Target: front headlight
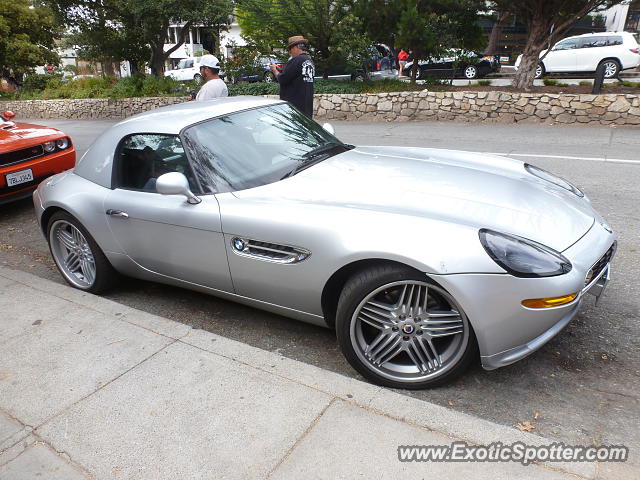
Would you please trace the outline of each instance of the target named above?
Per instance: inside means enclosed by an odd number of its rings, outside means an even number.
[[[55,149],[55,142],[53,141],[48,141],[43,144],[44,151],[48,153],[50,153],[54,151]]]
[[[548,277],[560,275],[571,272],[572,266],[568,259],[556,251],[539,243],[520,237],[509,235],[486,229],[480,229],[479,235],[481,243],[488,254],[495,262],[509,273],[517,277],[533,278],[538,277]]]
[[[61,138],[57,140],[56,141],[56,147],[61,150],[65,149],[69,146],[69,142],[67,138],[65,137],[66,138]]]
[[[580,197],[584,197],[584,193],[572,184],[561,178],[545,170],[527,163],[524,164],[525,168],[528,172],[537,177],[550,182],[571,192]]]

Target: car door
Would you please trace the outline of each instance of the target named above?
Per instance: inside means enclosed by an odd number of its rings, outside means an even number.
[[[578,40],[574,38],[569,38],[557,43],[546,56],[543,61],[546,71],[550,73],[559,72],[574,72],[577,68],[577,52]]]
[[[580,38],[576,51],[576,71],[585,72],[595,71],[600,60],[607,42],[607,37],[603,36],[589,36]]]
[[[155,181],[158,176],[173,171],[183,173],[189,181],[192,191],[198,192],[197,184],[178,135],[136,134],[127,137],[121,141],[114,159],[114,187],[104,200],[104,211],[114,238],[126,255],[143,268],[161,275],[224,291],[233,292],[222,232],[219,205],[214,195],[203,195],[201,203],[193,205],[187,202],[185,197],[180,195],[161,195],[155,189]]]

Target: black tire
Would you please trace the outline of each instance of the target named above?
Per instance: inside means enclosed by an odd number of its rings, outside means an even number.
[[[427,74],[425,69],[419,67],[417,73],[417,79],[422,80],[424,80],[427,76],[429,74]]]
[[[425,275],[403,266],[391,264],[381,264],[354,274],[347,282],[340,295],[336,318],[336,333],[342,352],[350,364],[369,381],[386,387],[410,389],[424,389],[449,383],[464,372],[472,361],[478,359],[478,350],[476,338],[470,323],[462,310],[445,290],[427,279]],[[429,321],[428,310],[417,315],[423,315],[422,319],[412,313],[404,318],[400,315],[393,324],[393,328],[379,328],[363,323],[361,313],[369,304],[369,298],[379,303],[379,295],[385,296],[393,289],[404,282],[414,282],[425,285],[422,299],[427,305],[427,298],[437,298],[451,305],[450,312],[459,313],[460,332],[451,333],[449,337],[440,334],[430,335],[437,331]],[[429,343],[435,356],[442,365],[433,367],[435,371],[424,374],[422,368],[426,369],[426,362],[421,362],[419,367],[411,359],[430,359],[429,354],[416,353],[416,345],[425,341]],[[411,349],[409,354],[403,350],[378,365],[365,357],[376,355],[375,350],[382,344],[391,346],[392,350],[401,349]],[[394,338],[394,341],[374,340],[364,348],[365,327],[372,330],[370,337]],[[418,367],[417,373],[401,373],[404,367]],[[442,353],[432,346],[437,343],[443,348]],[[414,322],[412,331],[408,331],[409,321]],[[451,350],[447,360],[445,349]],[[403,355],[410,363],[402,363]],[[393,368],[397,368],[400,373],[394,375]],[[422,290],[418,290],[418,300]],[[390,369],[386,373],[384,365]]]
[[[537,67],[536,68],[535,77],[533,78],[538,79],[539,79],[543,77],[545,75],[546,71],[545,67],[544,67],[543,63],[539,63]]]
[[[613,59],[606,59],[601,61],[598,67],[603,66],[605,71],[604,76],[605,80],[606,79],[616,78],[620,72],[620,64],[617,60]]]
[[[116,283],[118,275],[98,245],[90,234],[76,218],[64,211],[58,211],[52,215],[47,226],[47,239],[50,251],[58,269],[63,277],[72,287],[95,294],[105,292]],[[75,272],[62,258],[65,254],[67,259],[71,258],[71,249],[61,239],[61,234],[68,241],[74,241],[79,250],[83,240],[87,242],[81,250],[85,263],[78,259],[80,255],[76,254],[73,263],[77,260],[79,272]],[[95,268],[93,275],[89,272],[91,263]]]

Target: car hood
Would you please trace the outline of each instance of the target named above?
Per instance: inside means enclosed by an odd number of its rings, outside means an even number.
[[[532,239],[560,251],[569,247],[588,231],[594,221],[595,213],[587,200],[549,182],[536,177],[526,171],[523,162],[501,157],[446,150],[402,147],[360,147],[330,158],[287,179],[257,188],[235,192],[236,197],[262,202],[278,198],[279,202],[316,205],[328,208],[357,210],[362,209],[447,221],[476,228],[487,228]]]
[[[14,127],[6,128],[7,124],[3,124],[4,128],[0,129],[0,150],[12,150],[37,143],[40,143],[63,136],[62,132],[53,128],[37,125],[25,123],[16,123]]]

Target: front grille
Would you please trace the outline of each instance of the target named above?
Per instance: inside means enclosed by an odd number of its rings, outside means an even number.
[[[14,164],[39,157],[44,154],[43,145],[37,145],[31,147],[0,154],[0,167]]]
[[[589,271],[585,279],[585,286],[589,285],[593,279],[598,277],[598,276],[606,267],[609,264],[615,253],[617,245],[617,242],[614,242],[604,255],[595,263]]]

